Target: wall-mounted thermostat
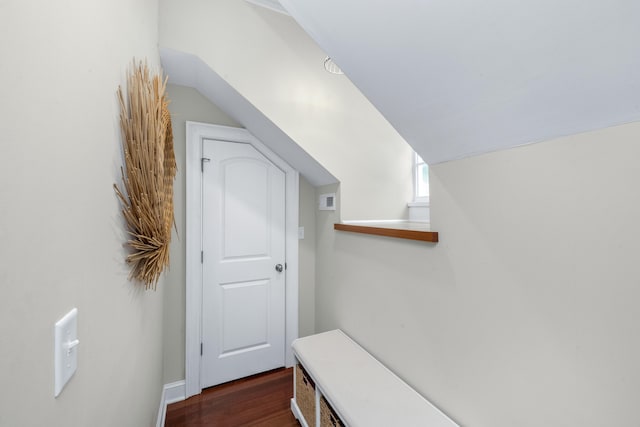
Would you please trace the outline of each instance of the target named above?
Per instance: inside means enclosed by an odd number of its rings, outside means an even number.
[[[326,193],[328,194],[323,194],[319,196],[319,210],[336,210],[336,200],[335,193]]]

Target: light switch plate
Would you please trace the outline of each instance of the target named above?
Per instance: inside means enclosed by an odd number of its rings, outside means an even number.
[[[56,398],[75,372],[77,368],[77,363],[78,347],[79,341],[77,337],[77,314],[78,310],[74,308],[55,324],[54,331],[54,359],[55,369],[54,387],[55,389],[54,394]]]
[[[303,238],[304,240],[304,227],[299,227],[298,230],[298,239],[302,240]]]

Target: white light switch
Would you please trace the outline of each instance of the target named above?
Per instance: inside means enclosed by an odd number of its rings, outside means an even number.
[[[54,394],[56,398],[61,392],[63,388],[77,369],[77,354],[79,341],[77,337],[77,309],[74,308],[55,324],[54,333],[55,337],[54,342],[54,353],[55,375],[54,384],[55,390]]]
[[[298,239],[304,239],[304,227],[299,227],[298,230]]]

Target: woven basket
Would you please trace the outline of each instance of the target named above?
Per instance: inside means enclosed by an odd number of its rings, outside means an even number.
[[[300,364],[296,364],[296,402],[308,426],[311,427],[315,426],[315,384],[307,373]]]
[[[321,397],[320,402],[320,427],[344,427],[345,425],[340,419],[324,397]]]

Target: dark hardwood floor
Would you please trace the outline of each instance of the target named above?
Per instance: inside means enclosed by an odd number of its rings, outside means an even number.
[[[223,426],[228,427],[243,426],[286,427],[300,426],[290,410],[290,400],[293,395],[293,370],[283,368],[247,378],[234,381],[204,390],[200,395],[194,396],[184,401],[168,405],[166,416],[165,427],[216,426]]]

